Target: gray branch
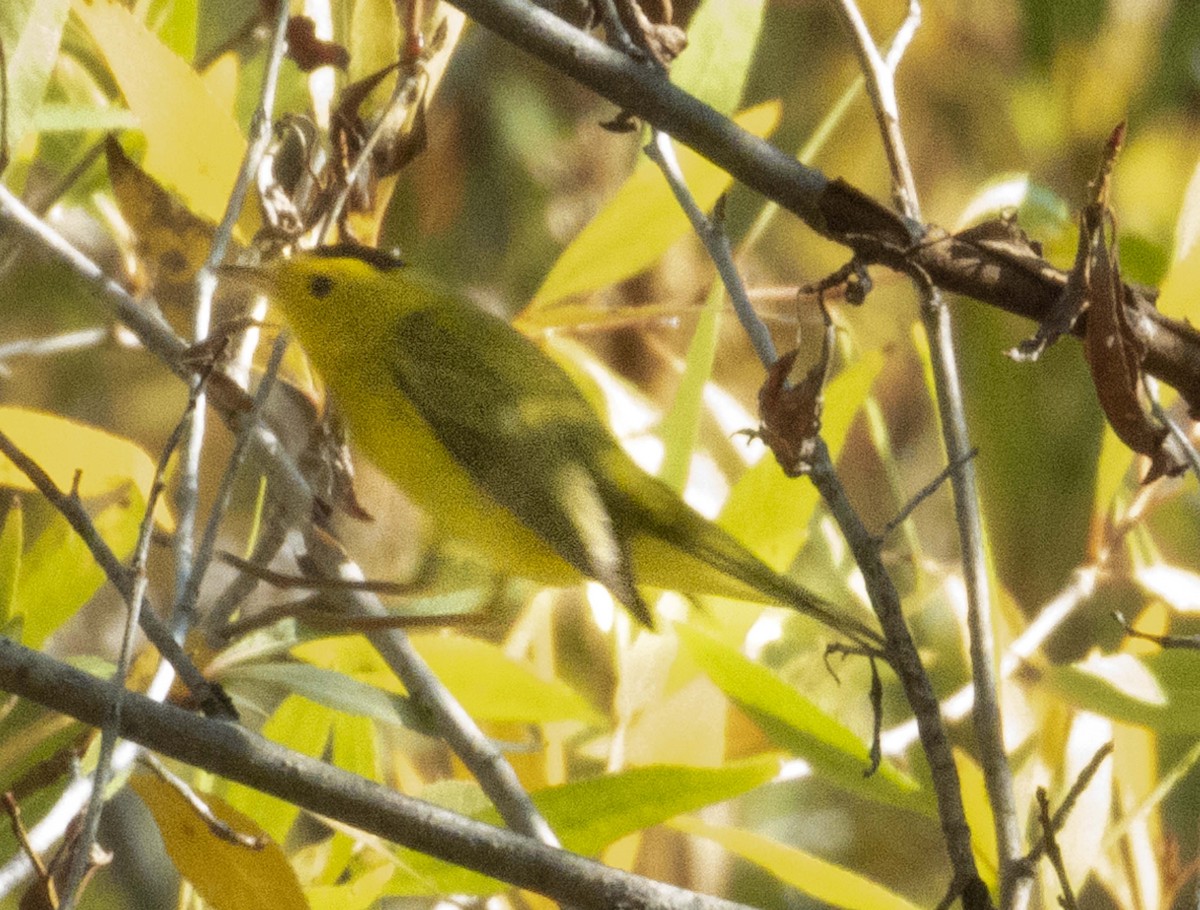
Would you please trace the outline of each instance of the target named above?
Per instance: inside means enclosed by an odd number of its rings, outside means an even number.
[[[133,693],[123,695],[120,735],[153,751],[286,800],[305,809],[384,838],[396,844],[490,876],[582,910],[647,907],[669,910],[746,910],[742,905],[698,894],[607,867],[599,863],[449,811],[376,784],[270,742],[237,725],[210,720]],[[109,717],[118,691],[112,684],[6,639],[0,639],[0,688],[97,727]]]

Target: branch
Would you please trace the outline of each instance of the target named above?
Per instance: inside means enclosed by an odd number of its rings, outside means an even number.
[[[962,893],[965,910],[978,910],[989,905],[985,888],[980,892],[978,872],[972,850],[971,833],[965,814],[958,774],[945,728],[941,719],[938,700],[922,663],[901,608],[900,596],[882,561],[877,541],[864,526],[842,486],[823,440],[817,437],[810,476],[839,527],[863,576],[870,599],[886,638],[884,654],[900,682],[915,719],[929,766],[943,835],[954,873],[953,893]]]
[[[943,439],[950,464],[961,466],[950,474],[959,539],[962,570],[967,596],[967,625],[975,696],[973,708],[974,729],[993,817],[1000,865],[1000,897],[1003,910],[1027,907],[1033,878],[1020,876],[1016,865],[1022,854],[1021,835],[1016,809],[1011,769],[1005,751],[992,630],[993,622],[975,467],[970,461],[971,446],[949,312],[942,295],[921,271],[913,276],[922,300],[921,317],[930,348],[931,364]],[[899,107],[895,87],[895,70],[901,58],[900,52],[885,60],[876,46],[854,0],[840,0],[833,4],[854,44],[876,115],[891,172],[893,197],[904,216],[918,221],[922,217],[914,178],[900,125]],[[914,30],[921,19],[918,0],[909,0],[908,22]]]
[[[1065,288],[1067,273],[1038,257],[1016,259],[997,249],[935,230],[900,215],[840,179],[833,180],[743,130],[711,108],[671,84],[667,79],[526,0],[450,0],[454,5],[497,34],[697,151],[752,189],[797,215],[815,232],[851,248],[863,262],[878,263],[906,272],[923,271],[935,286],[1041,322]],[[1160,314],[1154,307],[1155,291],[1131,284],[1132,310],[1130,318],[1147,349],[1144,370],[1179,390],[1195,413],[1200,413],[1200,330]],[[1073,330],[1081,336],[1085,318]]]
[[[575,908],[652,907],[668,910],[745,910],[742,905],[701,895],[624,872],[449,811],[376,784],[270,742],[238,726],[209,720],[133,693],[124,694],[119,735],[146,748],[280,798],[313,812],[387,839],[392,842],[539,893]],[[113,685],[6,639],[0,639],[0,688],[87,723],[99,726],[110,714],[117,691]]]

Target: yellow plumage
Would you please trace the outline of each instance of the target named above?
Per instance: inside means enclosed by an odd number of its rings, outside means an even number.
[[[695,594],[711,594],[791,606],[862,642],[879,642],[877,634],[762,563],[725,532],[693,511],[669,487],[640,470],[610,435],[584,398],[557,364],[510,325],[372,251],[332,248],[271,263],[260,273],[305,351],[336,397],[354,443],[446,532],[498,569],[552,585],[566,585],[588,576],[601,582],[645,624],[652,620],[637,585]]]

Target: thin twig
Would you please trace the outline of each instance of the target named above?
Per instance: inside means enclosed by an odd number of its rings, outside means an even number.
[[[1151,642],[1164,649],[1200,650],[1200,636],[1194,635],[1181,636],[1177,635],[1159,635],[1146,632],[1137,629],[1128,621],[1123,613],[1119,611],[1113,611],[1113,617],[1123,628],[1128,637]]]
[[[101,727],[101,739],[97,764],[93,773],[92,793],[85,812],[79,836],[73,847],[61,895],[60,910],[72,910],[84,879],[97,835],[121,724],[121,714],[135,642],[135,636],[145,604],[148,581],[146,569],[158,503],[164,491],[165,474],[169,460],[183,439],[191,413],[196,406],[205,377],[201,377],[161,454],[156,467],[128,574],[132,577],[131,595],[116,667],[109,680],[118,690],[112,704],[111,715]]]
[[[555,838],[530,800],[511,766],[429,668],[399,630],[380,630],[369,635],[372,642],[454,752],[473,775],[513,830],[550,841]],[[178,375],[186,379],[193,372],[184,362],[188,349],[160,317],[140,307],[120,285],[108,278],[95,264],[33,214],[0,183],[0,217],[6,218],[43,244],[86,280],[100,297],[115,308],[120,319],[135,332],[143,343]],[[283,525],[305,525],[311,515],[312,491],[276,435],[260,422],[254,434],[279,506],[284,510]],[[155,629],[143,628],[152,642],[176,669],[185,665],[183,652],[151,610],[144,610],[143,623],[156,622]],[[227,396],[218,400],[210,387],[210,403],[224,407],[226,420],[233,425],[250,407],[241,389],[220,386]],[[365,616],[390,615],[378,598],[366,593],[345,592],[351,614]],[[210,685],[193,668],[180,676],[190,685]],[[120,565],[104,547],[115,570],[109,578],[121,578]],[[51,482],[48,489],[63,498]]]
[[[384,629],[368,633],[368,638],[390,668],[401,680],[411,697],[434,722],[440,734],[478,782],[508,826],[549,846],[558,846],[558,839],[525,790],[510,763],[451,694],[416,651],[407,635],[400,629]],[[308,554],[320,571],[332,578],[362,579],[362,570],[325,534],[308,534],[307,539]],[[351,617],[391,617],[390,613],[374,594],[341,588],[326,592],[330,601],[339,602]]]
[[[968,608],[968,624],[972,673],[975,688],[974,723],[988,796],[993,812],[1000,866],[1001,902],[1002,910],[1023,910],[1032,895],[1032,877],[1018,874],[1015,865],[1023,853],[1010,767],[1005,750],[995,662],[990,598],[975,470],[970,460],[971,447],[957,366],[949,311],[936,287],[926,283],[918,288],[923,297],[922,318],[929,343],[942,432],[949,463],[958,467],[951,476]],[[895,41],[886,61],[879,52],[854,0],[837,0],[833,3],[853,41],[876,115],[891,172],[893,196],[901,213],[912,221],[921,221],[920,206],[901,128],[894,76],[908,38],[920,23],[920,4],[911,0],[905,26],[900,30],[906,41]]]
[[[1193,474],[1200,480],[1200,453],[1187,433],[1162,405],[1157,394],[1157,381],[1147,375],[1145,383],[1152,412],[1163,423],[1182,451]]]
[[[393,111],[402,105],[419,104],[424,90],[421,84],[424,77],[424,71],[419,60],[411,60],[406,71],[397,73],[397,80],[390,98],[346,175],[345,184],[340,190],[327,212],[320,235],[322,239],[335,226],[340,224],[343,211],[356,184],[363,175],[370,162],[374,149],[388,131],[390,123],[394,121]]]
[[[1079,774],[1050,820],[1049,828],[1043,825],[1043,836],[1031,849],[1026,859],[1029,864],[1035,863],[1050,847],[1049,838],[1056,832],[1061,830],[1076,803],[1093,779],[1103,761],[1114,752],[1114,743],[1108,742],[1099,748]]]
[[[257,588],[259,579],[248,572],[239,572],[216,598],[204,617],[203,623],[208,632],[211,644],[215,647],[220,647],[223,631],[242,604]],[[256,567],[268,565],[281,550],[287,539],[289,527],[281,507],[271,500],[263,505],[259,531],[254,540],[250,558],[245,562]],[[222,560],[223,554],[218,550],[217,558]]]
[[[307,602],[298,602],[269,607],[253,615],[228,624],[219,631],[224,641],[233,641],[249,633],[287,619],[294,619],[308,627],[341,634],[370,632],[388,629],[439,628],[468,625],[476,628],[496,621],[492,618],[476,613],[408,614],[401,613],[378,617],[370,616],[351,617]]]
[[[317,578],[278,572],[226,552],[222,552],[218,554],[220,560],[275,588],[283,590],[296,589],[331,592],[352,591],[394,596],[409,596],[427,589],[436,571],[436,559],[427,560],[418,571],[416,577],[409,581],[397,582],[332,578]]]
[[[952,462],[940,471],[937,476],[916,493],[894,518],[889,521],[877,539],[882,543],[893,531],[908,519],[915,509],[936,492],[942,485],[965,461],[975,458],[978,454],[978,448],[974,447],[960,461]]]
[[[177,375],[186,378],[192,373],[182,362],[187,347],[157,310],[144,307],[117,282],[104,273],[101,268],[37,216],[5,186],[0,182],[0,218],[19,228],[24,235],[37,241],[41,247],[56,256],[67,265],[115,310],[117,318],[134,332],[145,347]]]
[[[853,249],[867,263],[880,263],[900,271],[923,270],[937,286],[1039,322],[1051,311],[1066,282],[1067,273],[1042,259],[1018,265],[995,251],[948,236],[923,244],[928,232],[923,224],[900,215],[845,182],[831,179],[741,128],[644,65],[635,62],[528,0],[449,0],[453,5],[526,52],[581,83],[632,115],[651,123],[721,167],[744,185],[792,212],[819,234]],[[1195,409],[1200,406],[1200,330],[1157,312],[1147,291],[1127,284],[1136,318],[1146,322],[1144,370],[1179,389]]]
[[[281,332],[274,343],[271,355],[255,395],[252,406],[236,436],[233,449],[229,457],[192,567],[181,595],[182,602],[176,606],[183,615],[194,615],[203,579],[212,561],[221,522],[232,499],[234,483],[275,382],[289,340],[287,332]]]
[[[696,233],[704,245],[716,267],[739,319],[761,362],[768,367],[776,361],[778,355],[768,328],[758,316],[749,300],[734,260],[728,236],[723,227],[707,217],[700,209],[685,182],[673,148],[671,137],[663,131],[651,128],[651,140],[644,151],[661,169],[672,191]]]
[[[102,326],[57,334],[43,338],[27,339],[0,345],[0,375],[8,375],[10,371],[6,363],[13,359],[23,357],[38,357],[51,356],[64,352],[90,349],[105,343],[111,336],[110,331]]]
[[[1058,877],[1062,893],[1058,900],[1063,910],[1077,910],[1077,905],[1062,855],[1055,836],[1055,830],[1049,812],[1049,805],[1045,787],[1037,787],[1037,799],[1039,807],[1039,819],[1045,846],[1045,852]]]
[[[954,890],[968,889],[973,896],[979,893],[972,885],[978,878],[955,766],[933,691],[901,612],[899,596],[879,557],[879,547],[860,521],[839,481],[823,440],[817,439],[812,479],[842,529],[866,581],[872,604],[885,632],[885,655],[905,686],[905,692],[916,717],[927,756],[934,773],[940,819],[955,875]],[[724,231],[701,213],[677,168],[668,135],[653,129],[653,139],[645,152],[659,165],[717,267],[743,325],[764,365],[770,367],[777,357],[769,332],[751,307]]]
[[[259,850],[266,846],[267,840],[264,836],[243,834],[215,815],[212,810],[188,783],[170,771],[165,765],[151,753],[143,752],[139,758],[140,762],[152,771],[156,776],[173,789],[181,796],[213,835],[223,841],[252,850]]]
[[[100,536],[80,502],[58,488],[54,481],[0,430],[0,449],[64,517],[83,541],[98,564],[129,607],[133,604],[134,579]],[[142,609],[139,618],[140,627],[162,655],[174,668],[195,699],[211,713],[231,718],[236,716],[228,697],[200,673],[152,609]]]
[[[840,481],[824,441],[818,438],[814,447],[810,477],[837,523],[863,576],[872,605],[886,638],[884,654],[900,681],[915,719],[931,773],[940,822],[954,875],[953,891],[977,896],[979,891],[973,885],[979,878],[972,850],[970,830],[966,819],[959,780],[948,737],[939,712],[939,704],[902,612],[899,593],[882,562],[877,542],[863,524]]]
[[[258,102],[251,120],[251,140],[248,144],[222,219],[215,232],[209,254],[196,276],[196,305],[193,317],[193,342],[199,344],[208,337],[217,282],[216,270],[223,261],[259,164],[271,138],[271,120],[278,78],[286,47],[286,28],[289,16],[289,4],[278,3],[272,41]],[[172,620],[177,632],[188,628],[194,621],[195,595],[199,588],[199,580],[193,577],[198,571],[202,574],[207,564],[200,564],[193,549],[198,508],[199,472],[205,437],[206,401],[201,388],[197,407],[194,411],[183,449],[176,492],[177,530],[174,538],[176,581]]]
[[[1006,681],[1036,652],[1063,623],[1092,597],[1101,571],[1096,566],[1078,569],[1064,589],[1043,607],[1036,617],[1012,643],[1001,657],[1000,677]],[[917,722],[913,718],[883,733],[883,750],[886,755],[895,756],[903,754],[918,737]],[[959,721],[972,711],[974,699],[974,683],[968,683],[942,701],[940,712],[946,721]]]

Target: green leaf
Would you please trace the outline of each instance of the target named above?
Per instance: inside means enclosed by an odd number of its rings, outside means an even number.
[[[195,56],[198,26],[199,0],[165,0],[161,15],[153,17],[156,33],[166,47],[184,60],[190,62]]]
[[[719,803],[743,794],[771,781],[779,773],[779,759],[774,756],[760,756],[715,768],[676,766],[650,766],[575,782],[539,792],[532,797],[568,850],[592,856],[620,838],[662,822],[676,815]]]
[[[781,572],[790,565],[807,538],[809,521],[819,502],[819,496],[809,480],[788,477],[769,453],[739,478],[717,522],[766,563]],[[836,461],[851,426],[883,365],[883,353],[871,350],[831,381],[826,390],[822,426],[822,436]]]
[[[70,6],[69,0],[5,0],[0,5],[0,35],[7,62],[7,90],[8,140],[10,149],[17,149],[25,136],[33,127],[33,117],[42,103],[59,51],[59,47]]]
[[[682,490],[686,484],[692,454],[698,439],[703,406],[703,391],[711,375],[717,347],[721,310],[725,297],[724,286],[717,280],[711,288],[688,348],[683,377],[672,405],[661,426],[661,435],[665,445],[663,466],[659,476],[676,491]]]
[[[381,779],[375,742],[375,725],[369,718],[358,716],[337,715],[333,721],[332,746],[332,761],[335,766],[369,780],[377,781]]]
[[[1016,212],[1018,224],[1031,235],[1043,241],[1055,239],[1060,235],[1073,229],[1074,224],[1070,208],[1064,199],[1048,187],[1034,182],[1026,171],[995,175],[982,184],[960,214],[957,229],[961,229],[986,219],[999,216],[1007,212]]]
[[[24,545],[24,531],[23,510],[20,499],[15,495],[10,493],[8,506],[4,513],[4,523],[0,533],[0,632],[8,626],[9,621],[18,616],[17,609],[16,592],[21,566],[22,552]]]
[[[722,113],[728,115],[736,109],[741,98],[759,36],[765,4],[760,0],[704,0],[687,26],[688,45],[671,67],[671,82]]]
[[[917,910],[917,906],[874,881],[804,851],[752,832],[728,826],[712,825],[690,817],[674,819],[669,825],[678,830],[716,842],[731,852],[761,867],[783,882],[814,898],[821,903],[850,910]]]
[[[574,720],[597,725],[602,719],[598,712],[570,686],[558,679],[544,680],[526,663],[512,659],[494,644],[460,635],[421,635],[412,637],[412,643],[425,661],[467,711],[478,720],[501,722],[534,723]],[[303,643],[292,648],[293,655],[314,665],[337,670],[364,683],[390,691],[401,692],[404,688],[375,650],[359,636],[344,636]]]
[[[305,663],[272,662],[238,664],[222,675],[222,681],[227,684],[253,680],[273,684],[290,693],[302,696],[336,711],[352,716],[366,718],[388,726],[402,726],[423,732],[432,732],[408,697],[386,691],[342,673]]]
[[[461,635],[413,635],[413,644],[429,666],[474,718],[487,721],[537,723],[571,720],[592,724],[602,723],[602,717],[580,694],[560,679],[547,680],[538,675],[528,663],[511,658],[500,648],[487,642]]]
[[[40,764],[47,763],[47,771],[54,757],[78,741],[84,725],[65,715],[54,712],[27,700],[16,701],[0,720],[0,792],[10,790],[17,781]],[[61,769],[61,776],[66,777],[70,769],[65,763]]]
[[[303,889],[310,906],[326,910],[368,910],[376,904],[393,874],[391,864],[383,863],[371,870],[352,876],[350,880],[343,884],[311,886]]]
[[[533,801],[568,850],[592,856],[620,838],[683,814],[739,796],[772,780],[779,771],[779,759],[773,756],[760,756],[750,760],[734,762],[716,769],[681,766],[650,766],[567,784],[533,793]],[[401,851],[401,866],[388,889],[391,894],[488,893],[503,887],[493,880],[408,851]],[[478,817],[485,822],[499,825],[499,818],[493,809]]]
[[[49,523],[23,556],[13,612],[25,618],[21,642],[30,648],[40,648],[46,639],[91,599],[107,579],[88,547],[61,514],[55,512]],[[114,501],[93,518],[93,524],[100,537],[119,560],[124,561],[134,550],[143,516],[144,502],[136,488],[130,485],[110,496]]]
[[[656,262],[672,245],[691,231],[691,226],[656,164],[643,157],[618,192],[561,253],[535,296],[518,320],[524,330],[540,328],[539,312],[569,297],[606,287],[637,274]],[[678,147],[678,158],[687,184],[701,210],[709,210],[732,183],[730,175],[686,147]],[[778,123],[781,110],[780,102],[772,101],[748,109],[734,119],[744,129],[759,137],[769,135]]]
[[[33,128],[40,133],[45,132],[96,131],[103,132],[138,129],[138,121],[132,112],[125,108],[111,107],[98,107],[93,104],[65,103],[48,103],[41,106],[33,117]]]
[[[778,745],[808,761],[816,773],[861,796],[893,806],[928,813],[931,809],[929,799],[916,782],[885,761],[871,777],[863,777],[870,761],[867,745],[849,729],[823,711],[767,668],[747,658],[737,650],[698,630],[678,624],[675,628],[682,644],[718,687]]]
[[[1143,660],[1131,654],[1118,654],[1106,656],[1094,656],[1069,666],[1056,666],[1048,669],[1045,679],[1048,689],[1072,705],[1115,720],[1168,733],[1200,733],[1200,720],[1193,708],[1196,677],[1194,663],[1183,676],[1175,675],[1177,698],[1172,697],[1171,687],[1161,684],[1154,667],[1171,667],[1171,660]],[[1172,654],[1165,651],[1158,659]]]

